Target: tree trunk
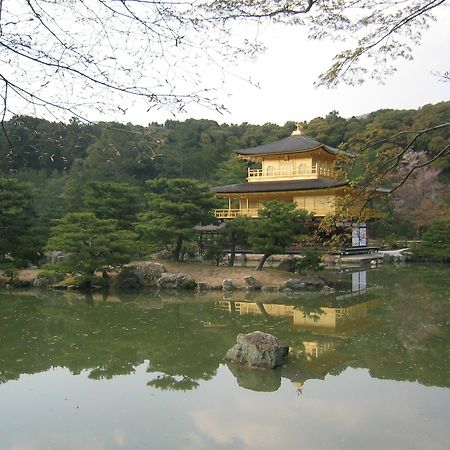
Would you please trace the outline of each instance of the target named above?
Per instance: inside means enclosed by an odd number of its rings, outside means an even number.
[[[175,261],[180,261],[180,255],[182,247],[183,242],[183,238],[182,236],[178,236],[175,249],[174,250],[174,257]]]
[[[263,316],[268,317],[269,317],[269,315],[265,309],[263,303],[259,302],[256,302],[256,304],[259,310]]]
[[[264,254],[259,263],[257,268],[255,269],[258,271],[262,270],[263,267],[265,262],[270,255],[272,255],[269,253],[265,253],[267,254]]]
[[[230,248],[230,257],[228,265],[229,267],[233,267],[235,262],[236,246],[236,237],[233,233],[231,237]]]

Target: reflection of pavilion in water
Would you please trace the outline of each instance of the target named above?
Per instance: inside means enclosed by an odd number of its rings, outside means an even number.
[[[320,331],[320,334],[334,334],[342,332],[349,333],[357,331],[361,327],[366,328],[364,321],[369,311],[377,306],[380,301],[374,300],[367,300],[361,303],[347,305],[327,306],[323,306],[311,311],[295,305],[238,301],[234,302],[230,301],[220,301],[216,304],[226,310],[242,315],[250,314],[253,315],[263,315],[275,317],[284,317],[292,319],[292,325]]]
[[[233,314],[242,316],[247,315],[258,315],[265,317],[287,318],[292,326],[298,330],[307,333],[309,339],[301,340],[301,343],[292,343],[289,351],[291,355],[303,357],[310,361],[324,357],[329,357],[336,349],[340,342],[353,335],[358,334],[375,325],[376,321],[370,317],[370,311],[379,305],[379,300],[371,298],[367,290],[367,272],[352,272],[352,289],[338,294],[332,297],[328,296],[324,299],[327,303],[322,306],[312,307],[310,299],[306,299],[303,305],[238,301],[217,301],[217,306]]]
[[[305,305],[236,301],[220,301],[216,304],[221,308],[240,315],[258,315],[276,317],[289,318],[292,325],[301,327],[310,331],[314,334],[327,335],[351,335],[367,328],[372,322],[368,315],[369,311],[379,305],[379,300],[371,299],[367,289],[367,271],[353,272],[351,290],[340,292],[334,296],[328,296],[324,299],[327,303],[323,306],[311,307],[311,301],[305,300]],[[318,350],[316,354],[322,354]]]
[[[296,304],[285,304],[238,301],[217,301],[217,306],[235,315],[258,315],[262,317],[287,318],[290,324],[301,335],[291,335],[294,340],[290,342],[290,356],[307,362],[308,371],[302,373],[300,377],[295,374],[288,376],[297,387],[301,387],[302,383],[301,378],[305,377],[321,378],[327,374],[329,369],[340,364],[345,358],[341,351],[337,351],[340,345],[348,338],[363,332],[375,325],[377,321],[370,316],[369,312],[380,305],[380,301],[371,297],[371,295],[367,290],[367,272],[354,272],[352,276],[352,289],[324,298],[326,305],[313,307],[316,302],[306,298],[302,305],[295,301],[291,302]]]

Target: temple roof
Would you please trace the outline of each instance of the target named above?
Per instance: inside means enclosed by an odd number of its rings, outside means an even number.
[[[305,180],[268,182],[246,183],[218,186],[212,187],[211,189],[218,194],[223,193],[223,194],[230,193],[251,193],[291,191],[312,190],[333,188],[347,185],[349,181],[341,181],[326,179],[314,179],[312,180]]]
[[[328,146],[302,134],[292,134],[292,135],[281,140],[265,144],[259,146],[235,150],[236,153],[240,155],[261,155],[274,154],[297,153],[307,152],[315,149],[322,148],[329,153],[335,155],[339,152],[338,149]]]

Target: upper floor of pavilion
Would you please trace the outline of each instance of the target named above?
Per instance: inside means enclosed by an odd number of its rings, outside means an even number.
[[[241,159],[260,164],[258,168],[248,168],[247,182],[253,182],[311,180],[322,178],[335,179],[335,174],[333,169],[339,150],[319,142],[303,134],[300,124],[297,124],[297,129],[293,131],[291,135],[281,140],[253,147],[236,150],[237,156]]]

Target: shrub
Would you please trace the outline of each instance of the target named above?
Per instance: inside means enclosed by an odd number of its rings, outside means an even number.
[[[441,261],[445,262],[450,260],[450,218],[448,219],[440,219],[433,221],[428,230],[423,233],[422,239],[422,243],[413,247],[413,253],[418,256],[427,259]]]
[[[304,254],[302,259],[298,260],[296,264],[296,268],[298,269],[299,273],[301,273],[305,270],[312,269],[310,270],[317,271],[321,269],[320,265],[321,261],[320,254],[314,250],[307,250]]]
[[[43,270],[37,274],[37,279],[42,280],[47,280],[49,284],[52,284],[61,281],[64,277],[64,275],[55,271],[51,270]]]

